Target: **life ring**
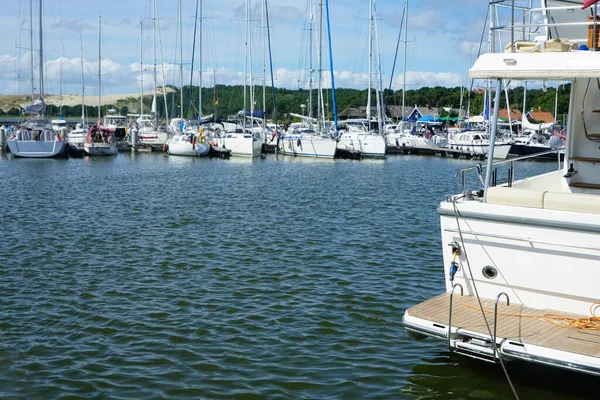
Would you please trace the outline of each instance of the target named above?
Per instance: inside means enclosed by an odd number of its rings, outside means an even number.
[[[136,120],[134,120],[130,122],[129,125],[130,128],[134,128],[136,129],[138,128],[138,124]]]
[[[202,135],[199,140],[201,144],[205,144],[206,142],[206,137],[203,135]]]

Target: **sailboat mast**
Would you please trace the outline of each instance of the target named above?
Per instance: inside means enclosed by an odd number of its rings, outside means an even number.
[[[179,114],[180,118],[183,118],[183,85],[183,46],[182,42],[183,38],[182,33],[182,7],[181,0],[178,0],[178,6],[179,28],[180,52],[180,112]]]
[[[335,136],[337,140],[339,134],[338,130],[337,117],[337,108],[335,94],[335,81],[332,50],[331,35],[331,30],[329,10],[329,1],[325,0],[326,19],[327,27],[328,40],[329,54],[330,74],[331,78],[332,102],[333,106],[334,122]]]
[[[153,107],[152,111],[154,112],[155,128],[159,127],[158,126],[158,122],[157,103],[157,83],[156,68],[157,64],[156,43],[156,0],[154,0],[153,3],[153,82],[154,86],[153,99]]]
[[[140,25],[140,118],[142,117],[143,113],[143,23],[141,20]]]
[[[252,28],[251,21],[250,6],[248,6],[248,20],[249,18],[248,27],[248,52],[249,84],[250,108],[250,117],[251,131],[254,127],[254,113],[255,105],[254,90],[252,70],[253,62],[252,53]]]
[[[381,134],[383,134],[383,106],[382,91],[381,66],[380,49],[378,33],[378,28],[376,20],[377,16],[376,9],[376,0],[373,0],[374,10],[374,25],[376,46],[377,58],[377,74],[376,89],[377,109],[378,131]]]
[[[318,59],[318,99],[317,121],[318,129],[319,133],[322,133],[322,126],[324,122],[324,109],[323,105],[322,82],[322,48],[323,8],[323,4],[322,0],[319,3],[319,14],[318,37],[318,51],[317,55]]]
[[[101,17],[99,14],[98,23],[98,34],[99,40],[98,45],[99,43],[98,50],[98,120],[102,119],[101,118],[101,61],[102,63],[101,55]]]
[[[369,43],[368,74],[368,87],[367,108],[366,112],[367,118],[368,129],[370,132],[371,116],[371,98],[372,78],[371,73],[372,75],[371,67],[372,69],[372,41],[373,19],[373,2],[374,1],[370,0],[369,7],[370,7],[369,14],[369,30],[368,39]]]
[[[31,76],[30,80],[31,92],[31,97],[32,103],[35,99],[34,98],[35,87],[34,78],[34,49],[33,37],[34,33],[33,28],[33,0],[30,0],[30,60]]]
[[[262,99],[263,103],[262,106],[263,114],[262,127],[264,131],[266,128],[266,43],[265,32],[266,28],[265,26],[266,10],[266,6],[264,0],[262,3],[262,15],[261,20],[262,30],[263,58],[263,76]]]
[[[402,102],[402,127],[404,127],[405,113],[406,88],[406,82],[407,60],[407,35],[408,13],[408,0],[405,0],[405,8],[404,13],[405,17],[404,22],[404,66],[403,79]]]
[[[309,0],[309,92],[308,107],[308,111],[307,116],[312,119],[312,95],[313,73],[313,68],[312,61],[313,57],[312,52],[313,28],[313,4],[312,0]]]
[[[242,127],[244,134],[246,131],[246,121],[247,99],[247,93],[246,89],[248,73],[248,41],[249,19],[250,8],[249,1],[251,0],[246,0],[246,14],[245,37],[245,71],[243,88],[244,92],[243,122],[243,127]]]
[[[84,76],[84,72],[83,51],[82,36],[80,32],[80,52],[81,74],[82,96],[82,105],[81,103],[82,111],[82,126],[86,126],[85,119],[85,93]]]
[[[39,0],[39,48],[40,46],[39,55],[39,87],[40,99],[43,99],[44,94],[43,73],[44,75],[43,66],[43,16],[42,18],[43,10],[43,0]]]
[[[213,122],[216,122],[217,111],[217,107],[216,80],[216,71],[217,70],[213,69],[213,105],[214,109],[213,116]]]
[[[199,23],[200,32],[199,45],[199,113],[198,122],[200,125],[202,114],[202,94],[203,72],[203,63],[202,65],[203,50],[203,0],[200,0]]]

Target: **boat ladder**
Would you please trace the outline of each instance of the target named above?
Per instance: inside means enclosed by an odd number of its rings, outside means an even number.
[[[453,306],[453,297],[457,287],[460,287],[460,295],[463,296],[463,288],[461,284],[457,283],[453,285],[450,295],[448,323],[446,338],[449,351],[455,353],[481,360],[494,363],[498,363],[502,353],[502,345],[506,339],[502,338],[498,343],[497,330],[498,304],[501,297],[505,295],[507,304],[510,305],[509,297],[506,293],[502,292],[498,294],[495,301],[494,316],[493,333],[492,337],[471,331],[464,330],[459,327],[453,328],[452,324]]]

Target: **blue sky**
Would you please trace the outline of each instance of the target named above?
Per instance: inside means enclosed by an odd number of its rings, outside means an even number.
[[[144,90],[151,90],[153,57],[152,34],[152,0],[44,0],[44,33],[46,92],[80,94],[81,88],[80,36],[83,44],[84,73],[86,94],[97,95],[98,43],[98,14],[102,15],[102,93],[135,93],[140,91],[140,22],[144,23],[143,42],[143,67]],[[487,1],[477,0],[448,1],[444,0],[427,1],[409,0],[407,83],[409,89],[425,86],[456,86],[464,82],[471,50],[475,58],[487,8]],[[219,84],[242,84],[244,75],[244,48],[245,0],[203,0],[203,86],[210,87],[215,79]],[[276,86],[294,89],[308,86],[308,2],[297,0],[270,0],[271,40]],[[368,80],[368,22],[369,2],[365,0],[331,0],[330,9],[336,87],[366,88]],[[29,89],[29,0],[3,0],[3,12],[0,18],[0,92],[6,94],[28,93]],[[157,51],[159,64],[162,56],[165,82],[179,85],[179,66],[177,0],[157,0],[160,44]],[[378,35],[384,88],[388,86],[403,8],[404,0],[380,0],[376,2]],[[253,48],[253,74],[255,84],[262,84],[262,33],[260,21],[262,2],[252,1]],[[182,0],[183,16],[183,55],[185,82],[189,82],[195,0]],[[400,89],[402,84],[403,64],[402,49],[395,72],[393,89]],[[37,28],[38,0],[34,0],[34,28]],[[312,63],[317,69],[316,50]],[[198,84],[199,76],[196,72],[193,83]],[[162,83],[162,69],[157,82]],[[36,31],[34,48],[38,47]],[[198,51],[194,70],[198,67]],[[317,5],[313,14],[318,17]]]

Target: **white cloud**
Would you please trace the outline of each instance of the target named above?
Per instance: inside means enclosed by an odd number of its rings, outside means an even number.
[[[44,65],[46,92],[59,93],[62,79],[62,89],[64,93],[80,94],[81,88],[81,58],[60,58],[46,61]],[[140,63],[122,64],[105,57],[102,61],[102,91],[107,94],[114,93],[137,93],[140,89]],[[18,60],[13,56],[0,54],[0,92],[12,94],[19,90],[24,93],[28,93],[29,59],[27,54]],[[412,89],[428,86],[445,86],[450,87],[459,86],[464,78],[464,74],[445,72],[409,71],[407,75],[407,88]],[[244,75],[243,71],[222,67],[203,71],[203,87],[212,87],[215,80],[217,84],[240,85],[244,84]],[[308,78],[306,70],[282,68],[274,70],[275,86],[292,89],[308,88]],[[368,85],[368,73],[335,70],[336,88],[346,88],[365,89]],[[157,69],[157,84],[162,87],[164,74],[166,84],[180,85],[179,64],[166,63]],[[84,59],[83,64],[86,94],[97,94],[97,80],[98,62]],[[143,72],[144,91],[151,90],[153,83],[153,65],[144,64]],[[254,71],[254,85],[262,85],[262,73],[257,66]],[[393,89],[398,91],[402,86],[403,74],[398,74],[394,80]],[[323,77],[323,87],[328,89],[331,85],[330,72],[324,72]],[[16,81],[15,66],[20,67],[23,79]],[[189,70],[184,70],[184,86],[189,84]],[[197,85],[199,81],[199,74],[195,72],[192,84]],[[266,83],[270,87],[270,74],[267,70]],[[315,73],[313,87],[317,87],[317,77]],[[383,77],[384,87],[389,78]]]

